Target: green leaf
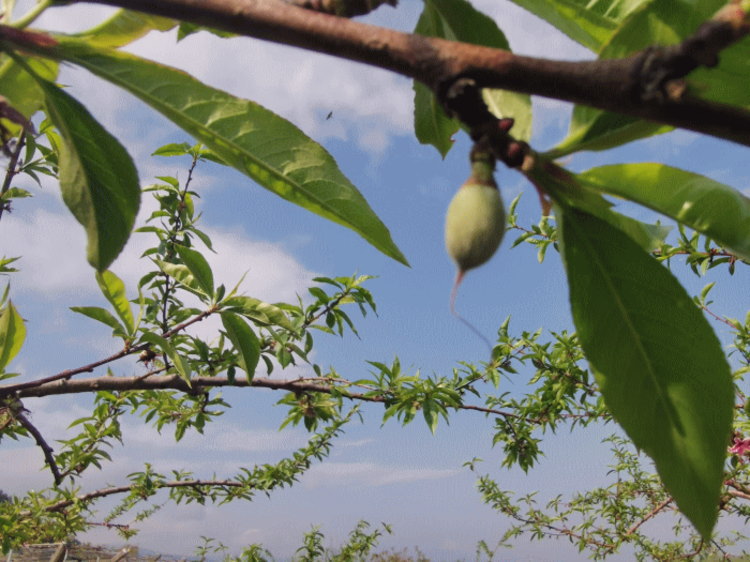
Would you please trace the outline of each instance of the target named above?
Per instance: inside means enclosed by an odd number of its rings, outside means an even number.
[[[453,135],[460,129],[457,121],[447,116],[430,89],[422,83],[415,81],[413,87],[415,95],[414,102],[414,124],[416,137],[421,144],[434,145],[444,159],[454,142]]]
[[[129,44],[143,37],[152,30],[167,31],[175,27],[177,22],[167,18],[126,10],[118,10],[109,18],[93,28],[73,35],[75,37],[96,46],[118,48]]]
[[[666,2],[655,0],[643,0],[634,3],[634,9],[630,10],[617,29],[599,51],[600,58],[620,58],[650,46],[676,44],[697,30],[699,26],[725,4],[726,0],[673,0]]]
[[[15,272],[19,271],[16,267],[9,267],[10,264],[15,262],[20,259],[20,256],[16,257],[8,258],[0,258],[0,273],[8,273]],[[9,285],[6,285],[5,289],[0,297],[0,306],[4,305],[9,291]]]
[[[0,200],[8,200],[15,199],[32,197],[34,195],[27,190],[15,187],[12,187],[7,190],[0,196]]]
[[[492,114],[499,118],[514,118],[514,123],[511,132],[512,136],[519,140],[529,141],[531,137],[532,127],[531,99],[528,95],[497,89],[484,89],[482,92],[484,100]]]
[[[733,385],[729,367],[719,341],[707,321],[671,273],[620,231],[600,219],[572,208],[558,208],[563,258],[568,277],[573,318],[583,347],[608,408],[635,444],[653,459],[660,477],[682,511],[705,539],[709,538],[717,518],[719,497],[733,414]]]
[[[431,90],[421,82],[413,81],[414,96],[414,127],[416,137],[421,144],[433,145],[444,159],[454,142],[453,136],[459,129],[458,121],[448,116]],[[426,1],[423,10],[417,23],[414,32],[421,35],[435,37],[445,37],[450,32],[445,29],[445,25],[433,3]]]
[[[0,72],[0,94],[6,98],[12,107],[28,118],[42,108],[44,104],[44,92],[37,82],[24,68],[11,58],[4,55],[1,59]],[[52,82],[57,78],[59,67],[58,62],[47,59],[29,57],[22,60],[39,76]]]
[[[750,41],[740,41],[721,51],[718,66],[711,68],[701,67],[690,73],[687,78],[690,93],[707,100],[724,104],[750,107],[750,88],[747,88],[746,78],[750,73]]]
[[[88,238],[87,253],[89,263],[99,271],[105,270],[122,250],[130,235],[140,203],[140,187],[136,168],[124,147],[95,120],[84,106],[52,83],[38,80],[45,93],[46,108],[51,120],[60,132],[64,141],[60,147],[59,178],[64,202],[85,230]]]
[[[134,320],[131,307],[126,295],[125,285],[117,275],[107,269],[105,272],[96,272],[96,279],[101,291],[105,297],[110,303],[125,326],[127,335],[133,336],[135,332]]]
[[[166,338],[152,332],[145,332],[141,334],[141,341],[153,344],[163,352],[171,361],[179,376],[186,382],[188,386],[191,386],[190,376],[191,372],[189,363],[177,351]]]
[[[183,156],[189,154],[191,147],[189,143],[184,142],[182,143],[169,143],[160,147],[153,152],[152,155],[165,156],[163,157],[178,156]]]
[[[239,365],[247,374],[248,381],[252,381],[260,356],[260,342],[251,327],[239,316],[231,312],[223,311],[221,315],[222,322],[228,336],[239,353],[238,360]]]
[[[199,296],[210,297],[211,295],[206,293],[191,271],[186,265],[170,263],[162,260],[154,259],[154,261],[161,270],[168,275],[173,278],[184,287]]]
[[[574,207],[596,216],[622,231],[645,250],[650,251],[660,246],[669,232],[671,228],[656,224],[647,224],[612,210],[612,204],[608,201],[598,192],[590,188],[575,175],[551,162],[538,167],[528,173],[530,179],[551,196],[553,200],[566,206]]]
[[[589,0],[513,0],[513,2],[546,21],[575,41],[593,51],[598,51],[617,27],[618,21],[643,0],[597,0],[593,2]]]
[[[543,155],[553,160],[580,151],[587,150],[594,151],[605,150],[643,138],[672,131],[675,127],[642,120],[624,115],[607,112],[586,106],[576,105],[573,110],[568,136],[553,149]]]
[[[11,300],[0,312],[0,370],[3,370],[19,352],[25,340],[26,332],[25,325],[22,318],[13,305]]]
[[[129,333],[127,329],[107,310],[101,307],[85,306],[77,306],[75,307],[70,307],[70,310],[98,321],[112,328],[114,335],[124,338],[128,337]]]
[[[632,3],[624,12],[625,16],[606,42],[598,50],[600,59],[621,58],[652,45],[668,45],[678,43],[697,29],[699,25],[724,4],[724,0],[707,0],[700,2],[681,0],[666,2],[649,0]],[[575,106],[568,137],[546,156],[557,158],[581,150],[603,150],[642,138],[671,131],[672,127],[615,114],[588,107]]]
[[[600,192],[618,196],[641,204],[676,220],[714,240],[744,259],[750,261],[750,199],[730,187],[706,177],[684,170],[656,163],[611,165],[595,168],[578,175],[581,181]]]
[[[167,117],[213,151],[226,163],[252,178],[260,185],[285,199],[332,221],[352,229],[380,251],[407,265],[406,259],[393,242],[389,232],[360,193],[341,172],[330,154],[291,123],[253,102],[241,99],[205,85],[182,71],[118,51],[93,48],[78,40],[59,37],[60,43],[56,52],[66,60],[81,66],[128,91]]]
[[[425,0],[423,11],[415,28],[415,32],[422,35],[442,38],[506,50],[511,50],[506,37],[493,20],[475,8],[465,0]],[[415,82],[415,132],[420,143],[434,145],[444,157],[453,144],[452,137],[459,128],[456,121],[447,116],[431,91],[425,86]],[[515,122],[512,132],[514,137],[523,140],[529,140],[531,133],[531,101],[528,95],[499,90],[484,90],[483,96],[491,112],[498,117],[513,117]]]
[[[197,284],[207,295],[212,296],[214,291],[214,283],[213,274],[209,264],[200,252],[181,245],[175,245],[176,250],[184,264],[188,268]]]
[[[231,310],[262,324],[269,326],[279,326],[291,332],[297,332],[289,318],[283,310],[276,306],[248,296],[235,296],[224,300],[221,307],[225,310]]]

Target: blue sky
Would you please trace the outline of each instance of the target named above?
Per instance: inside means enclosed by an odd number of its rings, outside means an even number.
[[[135,52],[185,69],[210,84],[259,102],[292,121],[327,148],[391,230],[394,239],[411,262],[409,269],[378,253],[355,234],[280,200],[239,174],[209,163],[200,167],[193,187],[200,192],[204,223],[219,253],[210,257],[217,279],[231,286],[247,270],[246,293],[270,301],[295,299],[316,275],[370,274],[379,315],[356,321],[362,340],[317,337],[315,359],[323,366],[332,365],[343,375],[357,379],[367,374],[367,360],[389,362],[397,355],[407,370],[446,374],[461,361],[486,360],[486,345],[449,314],[448,298],[455,271],[443,248],[443,218],[449,199],[468,174],[466,138],[460,137],[445,161],[432,148],[419,145],[412,135],[410,82],[386,73],[326,57],[247,39],[223,41],[202,33],[176,46],[173,34],[152,35],[132,47]],[[435,560],[473,559],[477,540],[493,543],[507,523],[483,505],[464,462],[478,455],[504,486],[523,494],[537,489],[549,496],[604,482],[608,456],[599,443],[613,428],[593,427],[572,436],[564,432],[547,441],[543,462],[528,474],[499,468],[502,452],[491,448],[492,422],[478,415],[457,414],[433,436],[420,420],[405,428],[392,421],[380,427],[381,408],[365,407],[365,425],[350,424],[328,460],[312,469],[296,487],[244,505],[166,508],[145,525],[135,542],[145,548],[179,554],[190,554],[202,535],[214,537],[237,551],[246,543],[262,542],[280,557],[291,555],[310,525],[320,525],[331,544],[337,544],[360,519],[393,524],[394,535],[381,541],[384,548],[418,546]],[[63,208],[55,186],[48,185],[3,217],[3,255],[25,255],[11,295],[28,323],[28,342],[12,367],[30,379],[84,364],[117,350],[115,343],[93,323],[70,312],[68,306],[104,304],[85,260],[83,232]],[[162,469],[192,466],[200,475],[229,474],[238,466],[275,461],[306,440],[302,429],[276,431],[285,412],[272,406],[280,394],[230,391],[225,393],[234,408],[202,436],[189,435],[178,446],[133,419],[127,422],[126,446],[112,451],[115,463],[86,481],[86,490],[112,482],[150,461]],[[511,314],[513,331],[571,329],[566,288],[558,255],[552,251],[541,266],[529,245],[509,250],[512,232],[490,264],[468,274],[459,293],[457,309],[490,339],[503,319]],[[189,141],[184,133],[116,89],[79,71],[66,68],[60,80],[131,150],[146,185],[157,175],[186,175],[185,160],[148,157],[161,143]],[[607,163],[662,161],[711,176],[747,192],[750,173],[736,164],[747,159],[746,149],[681,132],[636,143],[612,152],[577,155],[567,163],[576,170]],[[485,0],[476,5],[494,16],[517,52],[571,59],[584,58],[585,52],[509,3]],[[14,493],[50,484],[38,450],[26,442],[0,449],[0,465],[6,467],[2,488]],[[35,422],[50,439],[63,437],[66,424],[85,413],[87,398],[53,398],[27,401]],[[563,103],[536,100],[534,148],[545,149],[564,137],[569,108]],[[500,169],[497,175],[506,203],[523,191],[519,223],[527,225],[540,219],[536,194],[516,172]],[[748,308],[748,273],[740,267],[733,281],[716,287],[716,312],[742,317]],[[87,6],[52,10],[38,26],[71,31],[97,22],[108,10]],[[540,558],[578,560],[577,551],[563,543],[533,543],[502,554],[502,560]],[[138,234],[112,268],[133,287],[146,266],[136,259],[147,242]],[[367,21],[404,29],[412,28],[421,3],[405,0],[398,9],[382,8]],[[711,280],[727,281],[724,272],[712,272],[705,279],[681,275],[693,295]],[[114,535],[95,530],[85,538],[99,542],[118,542]],[[208,334],[217,324],[205,323],[197,329]],[[654,218],[650,212],[634,209],[639,218]],[[522,389],[524,375],[508,389]],[[302,368],[284,374],[291,377],[306,373]]]

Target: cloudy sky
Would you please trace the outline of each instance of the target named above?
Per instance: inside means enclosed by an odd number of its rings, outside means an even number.
[[[468,173],[466,139],[460,138],[446,160],[413,139],[411,83],[386,72],[320,55],[244,38],[225,41],[201,32],[177,44],[173,33],[154,33],[132,46],[132,52],[184,69],[210,85],[258,102],[295,123],[327,148],[380,216],[413,266],[409,269],[381,255],[353,233],[285,203],[241,175],[210,164],[199,167],[193,187],[200,192],[204,226],[218,254],[207,254],[217,279],[231,287],[246,271],[245,292],[268,301],[292,300],[305,293],[313,277],[361,273],[379,276],[370,283],[380,313],[357,322],[361,339],[317,338],[316,361],[354,379],[367,375],[367,360],[389,362],[397,355],[408,370],[447,374],[460,362],[486,359],[486,346],[448,313],[448,296],[455,272],[443,249],[443,217],[448,201]],[[394,535],[383,540],[383,548],[418,546],[435,560],[473,559],[477,540],[496,541],[507,524],[482,503],[463,462],[478,456],[505,487],[524,493],[539,489],[550,496],[605,482],[607,457],[599,442],[612,428],[594,428],[573,436],[562,433],[547,442],[543,462],[528,474],[499,468],[502,451],[491,449],[492,421],[476,415],[456,415],[433,436],[419,421],[404,429],[392,421],[381,428],[379,408],[365,408],[365,424],[351,424],[327,461],[314,467],[296,487],[242,505],[165,508],[144,525],[135,541],[144,548],[188,555],[205,535],[218,539],[237,552],[245,544],[261,542],[281,557],[291,555],[312,525],[320,525],[331,544],[337,544],[360,519],[393,524]],[[23,255],[20,273],[12,278],[12,297],[28,323],[28,342],[11,369],[31,379],[84,364],[118,350],[107,334],[67,309],[74,305],[104,305],[85,259],[83,231],[62,206],[57,188],[50,184],[19,204],[2,220],[2,255]],[[284,413],[271,405],[282,396],[271,392],[225,392],[234,408],[203,435],[188,435],[179,445],[134,419],[125,420],[126,446],[111,451],[116,462],[86,479],[85,490],[117,482],[149,461],[159,469],[190,467],[199,475],[230,474],[238,467],[277,460],[307,440],[303,429],[277,430]],[[463,315],[490,337],[509,314],[515,334],[542,326],[555,331],[571,328],[561,264],[553,252],[540,266],[531,247],[510,248],[507,242],[493,261],[466,278],[457,303]],[[148,156],[164,143],[189,141],[186,135],[127,95],[81,71],[65,67],[60,80],[131,151],[145,185],[159,175],[186,176],[186,161]],[[750,173],[735,166],[746,150],[681,132],[637,143],[607,154],[582,154],[567,161],[574,170],[614,162],[662,161],[702,173],[746,190]],[[585,59],[588,53],[507,1],[481,0],[474,4],[497,20],[516,52],[565,59]],[[4,490],[14,493],[50,485],[39,450],[26,441],[0,449]],[[86,413],[88,399],[54,397],[27,401],[35,423],[50,440],[63,438],[67,424]],[[570,108],[559,102],[536,100],[533,146],[544,150],[564,138]],[[69,32],[98,23],[110,10],[90,5],[51,9],[37,26]],[[539,221],[537,196],[516,173],[500,169],[498,176],[506,202],[522,192],[521,224]],[[375,24],[407,30],[413,28],[422,5],[417,0],[403,0],[397,10],[387,6],[365,19]],[[112,268],[132,288],[147,266],[138,257],[150,241],[137,234]],[[739,271],[731,287],[716,294],[718,312],[738,316],[748,309],[747,292],[737,295],[736,286],[747,286],[747,272]],[[562,543],[521,545],[502,559],[529,559],[555,548],[556,559],[579,559],[576,550]],[[683,278],[692,293],[724,275],[713,273],[707,279]],[[96,530],[87,540],[116,544],[115,536]],[[197,328],[207,335],[217,326],[206,322]],[[154,208],[145,198],[143,215]]]

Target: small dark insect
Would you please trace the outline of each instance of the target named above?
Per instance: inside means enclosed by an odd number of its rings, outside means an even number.
[[[331,111],[327,114],[326,119],[327,120],[331,119],[333,115],[333,111]]]

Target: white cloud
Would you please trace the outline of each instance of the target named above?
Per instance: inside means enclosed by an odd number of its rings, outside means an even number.
[[[37,208],[23,213],[15,213],[3,218],[3,243],[8,255],[19,255],[23,257],[15,263],[20,270],[13,278],[13,290],[23,292],[32,291],[48,297],[53,297],[62,292],[71,295],[81,295],[96,287],[91,268],[85,261],[85,238],[83,230],[72,216]]]
[[[411,468],[382,465],[370,462],[355,462],[347,463],[327,461],[312,467],[302,480],[303,485],[310,488],[326,486],[379,486],[402,483],[449,478],[461,471],[451,469]]]
[[[299,429],[289,429],[282,432],[274,429],[247,429],[235,424],[216,420],[206,427],[203,435],[193,432],[189,433],[179,442],[175,442],[171,428],[167,426],[160,435],[153,427],[132,421],[123,425],[123,432],[127,434],[128,444],[137,447],[157,447],[162,452],[178,453],[190,458],[197,451],[201,453],[208,451],[219,454],[249,453],[278,451],[290,452],[306,445],[309,435]]]
[[[138,418],[125,416],[120,422],[125,446],[113,441],[113,448],[108,450],[114,462],[105,462],[101,470],[91,468],[84,479],[86,490],[91,490],[114,483],[125,483],[127,474],[143,469],[144,462],[149,462],[155,470],[167,473],[171,470],[186,467],[201,477],[209,477],[213,474],[223,477],[232,476],[240,466],[254,466],[256,462],[268,462],[269,454],[273,457],[285,456],[306,445],[310,436],[302,430],[293,428],[280,432],[274,429],[262,428],[249,429],[218,419],[206,427],[204,435],[190,430],[179,443],[174,440],[174,426],[165,426],[161,433]],[[4,440],[0,449],[0,465],[4,467],[2,489],[11,493],[21,493],[29,489],[43,489],[53,484],[50,470],[45,468],[42,451],[30,440],[15,442]],[[70,399],[62,408],[55,408],[52,397],[37,399],[26,399],[25,404],[32,412],[26,415],[57,453],[61,450],[58,440],[71,438],[81,427],[67,429],[71,422],[91,413]]]
[[[35,209],[27,212],[5,215],[3,223],[3,241],[8,255],[22,255],[16,264],[21,271],[13,277],[13,286],[15,291],[36,293],[47,298],[54,298],[59,296],[89,298],[92,293],[98,293],[93,271],[85,259],[85,236],[82,228],[67,211],[55,212],[44,209]],[[212,267],[217,284],[223,282],[230,288],[247,272],[243,287],[254,297],[269,301],[296,300],[296,295],[305,293],[306,288],[316,274],[305,267],[281,244],[251,239],[238,228],[231,230],[204,226],[204,230],[212,240],[216,255],[208,250],[202,251]],[[153,241],[148,234],[134,234],[112,268],[126,283],[132,294],[140,277],[149,270],[150,262],[139,256]]]
[[[380,151],[388,144],[383,139],[395,135],[410,133],[412,129],[410,81],[383,70],[319,54],[248,38],[221,39],[206,33],[198,33],[176,44],[173,34],[154,33],[133,45],[132,52],[186,70],[205,83],[238,96],[254,100],[296,124],[307,134],[319,140],[329,138],[352,139],[362,148]],[[331,119],[325,119],[332,112]]]

